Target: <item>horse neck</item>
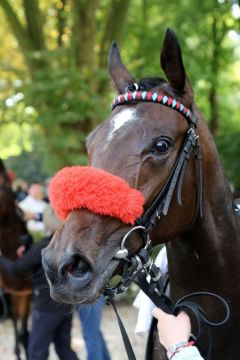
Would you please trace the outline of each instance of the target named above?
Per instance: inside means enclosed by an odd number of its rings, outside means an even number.
[[[230,268],[240,275],[240,268],[239,264],[240,252],[240,241],[239,222],[233,208],[232,196],[224,175],[215,146],[211,138],[207,137],[208,144],[203,144],[203,155],[205,159],[203,171],[204,176],[203,220],[198,219],[192,229],[180,237],[169,242],[167,246],[170,278],[176,291],[177,287],[181,287],[182,290],[186,289],[191,290],[195,288],[210,289],[217,289],[218,286],[222,288],[222,284],[228,282],[232,272]],[[221,276],[221,282],[218,281]]]
[[[27,231],[25,223],[21,217],[20,214],[16,208],[15,211],[9,212],[6,216],[2,217],[0,217],[0,248],[3,254],[6,255],[11,258],[15,258],[16,256],[16,250],[19,245],[19,242],[20,236],[27,233]]]

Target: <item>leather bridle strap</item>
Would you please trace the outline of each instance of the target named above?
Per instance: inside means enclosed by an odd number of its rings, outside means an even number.
[[[161,105],[166,106],[175,111],[177,111],[187,120],[189,127],[183,147],[164,186],[142,216],[136,223],[143,226],[150,232],[162,215],[166,215],[168,212],[170,204],[174,191],[177,185],[177,198],[179,205],[183,204],[181,199],[183,180],[187,164],[193,150],[195,151],[195,158],[197,162],[197,191],[196,208],[192,223],[194,223],[199,213],[201,219],[203,215],[202,206],[202,158],[198,136],[195,131],[197,126],[197,117],[194,103],[190,109],[188,108],[175,99],[165,95],[156,92],[136,91],[130,91],[115,98],[112,103],[112,111],[116,107],[142,102],[148,102],[157,103]]]
[[[182,205],[182,201],[181,197],[183,180],[188,160],[189,160],[193,150],[195,150],[195,157],[197,161],[197,193],[196,208],[194,218],[194,222],[199,212],[201,218],[203,213],[202,208],[202,169],[200,147],[198,137],[196,134],[193,126],[191,126],[187,133],[185,142],[169,176],[161,190],[142,216],[142,217],[137,220],[137,224],[144,226],[147,230],[147,232],[150,232],[162,215],[167,215],[172,197],[175,189],[177,185],[177,199],[179,204]]]
[[[152,301],[157,307],[170,314],[177,315],[184,310],[188,310],[195,316],[197,325],[197,334],[194,339],[198,348],[202,335],[202,326],[207,327],[208,333],[207,351],[205,352],[204,357],[206,360],[210,360],[212,345],[212,341],[210,328],[223,325],[229,319],[229,307],[226,301],[222,297],[210,292],[196,292],[185,296],[180,299],[174,304],[169,297],[165,295],[164,291],[166,282],[162,281],[161,271],[150,259],[151,245],[149,241],[147,241],[144,248],[141,248],[136,255],[125,259],[124,263],[125,269],[124,268],[123,278],[115,288],[109,288],[105,290],[106,299],[113,307],[117,317],[120,329],[129,360],[136,360],[136,358],[127,334],[123,324],[114,305],[113,299],[115,295],[125,291],[132,282],[135,282],[139,287]],[[193,297],[201,297],[200,296],[211,297],[219,301],[223,306],[225,308],[226,314],[223,320],[215,323],[209,320],[206,313],[202,307],[197,303],[190,301]],[[150,282],[147,281],[147,276],[150,276]]]
[[[124,326],[119,315],[116,307],[112,298],[108,298],[108,300],[107,302],[112,305],[113,308],[116,315],[119,327],[122,337],[126,351],[128,356],[128,360],[136,360],[136,357],[129,339],[128,335]]]

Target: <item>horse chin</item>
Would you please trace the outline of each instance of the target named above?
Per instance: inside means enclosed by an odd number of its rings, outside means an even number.
[[[97,300],[104,290],[105,287],[115,271],[119,264],[119,260],[112,260],[103,268],[96,269],[93,277],[90,283],[83,287],[78,286],[78,280],[73,275],[69,274],[66,279],[59,284],[53,285],[49,280],[50,291],[50,295],[52,299],[58,302],[70,304],[86,304],[93,303]]]

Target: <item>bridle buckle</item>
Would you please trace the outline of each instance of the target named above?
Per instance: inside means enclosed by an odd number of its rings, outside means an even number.
[[[128,257],[129,253],[129,252],[125,244],[128,238],[133,232],[137,230],[141,230],[146,233],[147,238],[145,244],[144,249],[147,249],[149,246],[151,242],[149,234],[147,233],[146,232],[146,228],[143,226],[138,225],[140,226],[136,226],[129,230],[124,236],[122,240],[120,248],[116,253],[113,258],[116,259],[124,259]]]

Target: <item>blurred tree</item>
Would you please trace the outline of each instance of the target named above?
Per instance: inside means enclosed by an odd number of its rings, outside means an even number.
[[[41,126],[48,152],[52,156],[48,158],[49,166],[53,171],[64,165],[85,162],[85,149],[84,145],[85,137],[102,118],[101,110],[105,102],[105,86],[107,78],[107,50],[112,40],[110,34],[114,34],[120,43],[122,38],[123,24],[126,20],[130,0],[116,0],[106,1],[92,0],[55,1],[23,0],[22,4],[4,0],[0,3],[13,33],[17,41],[26,64],[27,76],[23,83],[22,90],[24,94],[24,101],[27,106],[32,106],[38,114],[37,121]],[[102,38],[100,47],[96,48],[97,37]]]
[[[13,122],[15,111],[15,119],[23,130],[23,123],[30,123],[38,137],[34,140],[45,144],[45,159],[51,172],[67,164],[77,164],[86,161],[84,143],[86,134],[105,117],[109,109],[111,90],[108,85],[107,62],[107,53],[112,40],[116,40],[119,45],[123,44],[121,52],[124,62],[137,78],[144,76],[163,76],[159,64],[159,49],[167,26],[172,27],[179,36],[186,69],[195,90],[197,103],[203,112],[215,137],[228,175],[234,185],[240,187],[240,163],[236,160],[239,152],[238,137],[240,130],[240,122],[238,116],[239,99],[240,29],[240,8],[238,0],[205,0],[201,1],[185,0],[170,2],[165,0],[11,0],[1,0],[0,4],[5,16],[0,15],[4,25],[0,31],[0,39],[3,45],[0,51],[0,63],[3,69],[0,74],[1,102],[1,118],[0,129]],[[23,147],[29,149],[29,142],[25,138]],[[6,30],[8,25],[14,38]],[[3,49],[9,49],[9,54]]]

